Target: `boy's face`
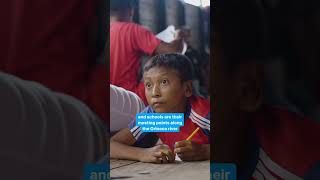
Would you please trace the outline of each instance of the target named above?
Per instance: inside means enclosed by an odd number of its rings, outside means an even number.
[[[192,82],[188,81],[183,83],[182,82],[177,71],[173,69],[169,68],[161,67],[153,67],[144,73],[143,80],[144,78],[145,92],[148,103],[153,109],[154,111],[158,113],[181,112],[185,112],[186,104],[187,97],[190,97],[192,93]]]

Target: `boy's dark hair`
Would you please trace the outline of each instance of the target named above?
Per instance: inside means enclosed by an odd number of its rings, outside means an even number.
[[[173,69],[177,71],[182,82],[188,81],[193,79],[193,67],[191,61],[187,56],[180,54],[175,53],[172,53],[168,54],[163,54],[157,55],[153,57],[148,61],[144,67],[143,72],[145,72],[149,70],[154,67],[162,67],[169,68]]]
[[[137,0],[111,0],[110,3],[110,13],[115,12],[119,12],[127,9],[134,8],[137,2],[135,1]]]
[[[220,49],[223,61],[226,65],[229,70],[235,69],[239,65],[243,63],[264,59],[266,54],[267,36],[267,30],[264,18],[264,14],[263,10],[259,5],[256,0],[238,1],[240,0],[217,0],[214,5],[214,9],[213,28],[216,35],[212,36],[212,38],[217,38],[213,36],[218,36],[219,49]],[[213,44],[214,47],[217,44]]]

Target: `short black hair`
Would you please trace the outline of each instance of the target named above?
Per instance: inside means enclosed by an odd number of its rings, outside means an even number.
[[[234,0],[217,0],[214,5],[214,10],[213,27],[215,34],[212,38],[216,38],[218,35],[218,41],[219,51],[221,52],[222,60],[228,69],[234,69],[240,64],[258,60],[262,60],[266,57],[267,49],[267,38],[268,34],[266,20],[265,22],[263,9],[259,5],[256,0],[248,0],[244,1]],[[217,44],[213,44],[215,47]]]
[[[145,72],[155,67],[162,67],[169,68],[173,69],[177,71],[182,82],[188,81],[193,79],[193,66],[191,60],[186,56],[181,54],[175,53],[171,53],[167,54],[160,54],[153,57],[148,61],[144,67],[143,72]]]
[[[113,12],[117,12],[132,8],[134,8],[135,7],[137,2],[135,1],[137,0],[111,0],[110,3],[110,11]]]

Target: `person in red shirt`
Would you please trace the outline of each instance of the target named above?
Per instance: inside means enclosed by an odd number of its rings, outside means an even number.
[[[144,54],[149,55],[164,53],[181,52],[183,45],[183,39],[188,33],[179,30],[177,33],[176,39],[170,43],[163,42],[156,38],[154,34],[145,28],[132,22],[134,10],[134,0],[111,0],[110,3],[110,71],[110,83],[134,92],[137,94],[146,102],[143,84],[139,82],[138,75],[138,71],[140,67],[140,59]]]
[[[17,76],[23,79],[39,82],[54,91],[61,92],[72,96],[82,101],[86,104],[107,124],[108,111],[107,107],[108,101],[107,67],[103,64],[96,63],[97,56],[104,52],[96,52],[98,48],[93,44],[97,42],[93,37],[96,37],[99,31],[97,27],[105,22],[104,18],[98,19],[96,15],[103,12],[97,13],[98,9],[98,2],[106,2],[100,0],[68,1],[60,0],[44,1],[46,2],[17,0],[18,1],[1,1],[0,7],[2,15],[0,17],[1,26],[0,35],[0,71]],[[102,39],[104,45],[106,40],[99,34],[98,39]],[[106,34],[106,29],[100,33]]]
[[[213,67],[213,116],[214,124],[212,136],[212,162],[217,163],[235,163],[237,167],[237,179],[320,179],[320,146],[318,142],[320,137],[320,123],[284,108],[275,108],[265,104],[264,99],[264,63],[270,59],[270,53],[266,48],[266,23],[262,9],[256,1],[231,1],[217,1],[214,12]],[[291,3],[283,7],[291,7]]]
[[[110,145],[110,157],[114,158],[136,160],[144,162],[157,163],[169,163],[175,160],[174,154],[177,154],[183,161],[210,160],[210,146],[209,140],[210,130],[210,104],[206,99],[192,95],[192,79],[193,77],[191,61],[185,56],[180,54],[164,54],[155,56],[148,62],[144,68],[144,72],[143,76],[145,87],[145,91],[149,106],[141,113],[184,113],[184,125],[180,127],[180,132],[143,132],[141,126],[136,126],[136,122],[134,119],[129,125],[129,127],[121,130],[111,138]],[[186,140],[189,135],[198,127],[201,128],[191,140]],[[157,143],[158,138],[161,140]]]

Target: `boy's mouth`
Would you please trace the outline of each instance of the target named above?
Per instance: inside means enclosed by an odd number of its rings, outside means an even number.
[[[154,102],[153,104],[152,102],[152,107],[155,108],[162,106],[164,103],[165,102]]]

